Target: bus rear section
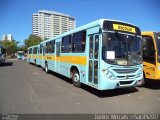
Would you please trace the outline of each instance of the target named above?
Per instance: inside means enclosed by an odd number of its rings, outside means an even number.
[[[146,80],[153,81],[153,82],[156,81],[160,81],[160,32],[156,32],[150,31],[148,32],[142,32],[143,42],[143,65],[144,75],[146,79]]]

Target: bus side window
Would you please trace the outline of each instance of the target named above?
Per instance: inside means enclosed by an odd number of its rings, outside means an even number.
[[[143,57],[144,61],[152,63],[155,63],[155,50],[154,43],[152,37],[148,36],[143,36]]]
[[[60,52],[65,53],[70,53],[71,51],[71,35],[69,35],[62,38],[62,40],[61,50],[63,50]]]
[[[73,37],[72,42],[72,52],[75,53],[81,53],[85,52],[86,40],[86,31],[85,30],[83,31],[79,31],[81,32],[74,33],[72,39]]]
[[[55,41],[53,39],[51,42],[51,53],[54,53],[55,45]]]
[[[42,47],[43,47],[41,43],[40,48],[40,54],[42,54]]]

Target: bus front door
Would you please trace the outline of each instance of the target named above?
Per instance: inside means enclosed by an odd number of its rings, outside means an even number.
[[[58,72],[59,74],[60,70],[60,42],[57,42],[56,45],[56,62],[55,60],[56,72]]]
[[[93,35],[89,37],[89,69],[88,82],[93,85],[96,86],[98,85],[98,64],[99,50],[99,35],[97,34],[98,35]]]

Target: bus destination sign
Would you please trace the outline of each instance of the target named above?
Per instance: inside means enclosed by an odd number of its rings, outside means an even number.
[[[136,33],[136,29],[135,28],[124,25],[117,24],[113,24],[113,29],[116,30],[128,32],[132,33]]]

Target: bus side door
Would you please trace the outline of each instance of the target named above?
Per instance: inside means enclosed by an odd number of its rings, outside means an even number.
[[[99,62],[98,64],[99,52],[99,36],[100,35],[97,34],[89,36],[89,76],[88,74],[89,78],[88,81],[93,85],[97,86],[98,84],[98,66]]]

